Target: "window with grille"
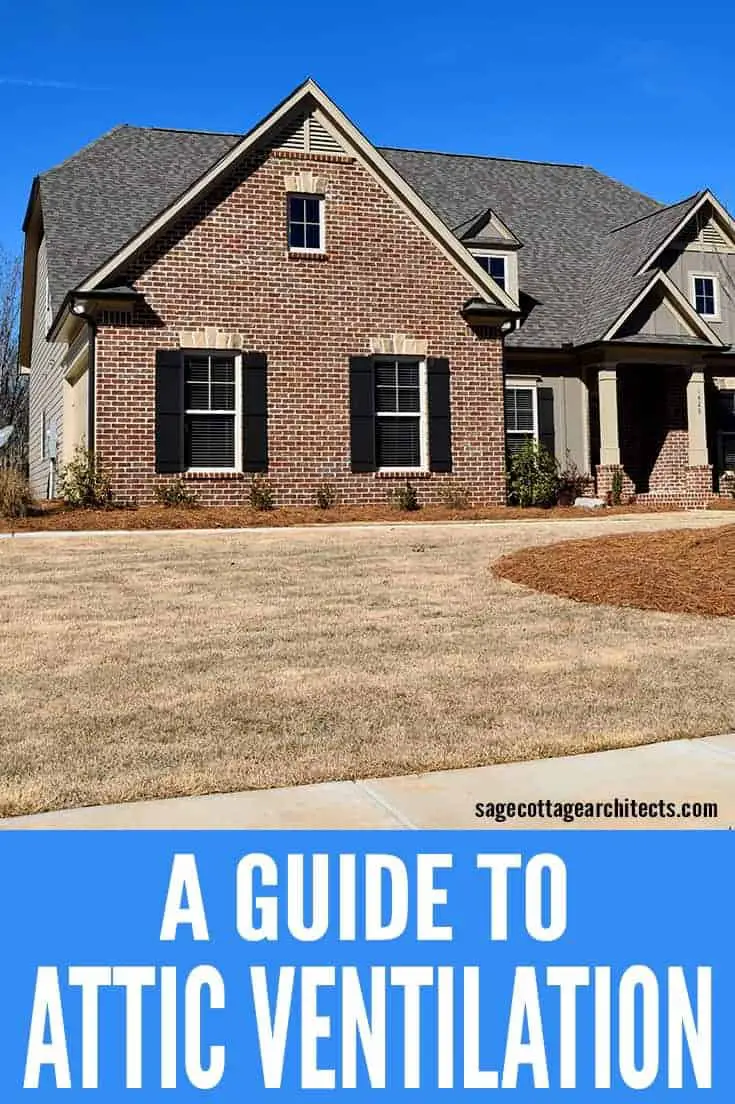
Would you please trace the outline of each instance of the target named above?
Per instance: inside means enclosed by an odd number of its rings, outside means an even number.
[[[288,199],[288,241],[289,249],[293,251],[324,251],[324,203],[323,198],[316,196],[306,196],[290,195]]]
[[[477,255],[476,260],[502,289],[506,290],[507,279],[506,268],[506,258],[501,256]]]
[[[195,470],[229,470],[238,468],[238,437],[240,390],[235,356],[193,355],[184,358],[185,410],[185,456],[187,468]]]
[[[513,456],[529,441],[538,441],[538,409],[537,392],[535,387],[507,387],[505,394],[505,414],[506,444],[508,455]]]
[[[423,364],[419,361],[387,360],[375,362],[376,459],[378,468],[393,470],[421,469],[426,466],[425,424],[426,412],[426,384]]]
[[[701,316],[716,318],[719,314],[719,308],[717,278],[713,276],[699,275],[692,275],[693,302],[696,310]]]

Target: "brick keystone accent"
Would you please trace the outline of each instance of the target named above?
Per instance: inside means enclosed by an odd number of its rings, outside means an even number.
[[[212,326],[208,326],[197,330],[182,330],[178,332],[179,347],[185,349],[195,349],[200,348],[230,350],[241,350],[245,344],[244,334],[224,331]]]
[[[387,336],[371,338],[369,342],[370,352],[374,354],[403,355],[426,356],[428,351],[428,342],[423,339],[416,339],[403,334],[395,333]]]
[[[299,172],[286,175],[284,179],[285,189],[289,192],[323,194],[326,192],[326,178],[309,170],[303,170]]]

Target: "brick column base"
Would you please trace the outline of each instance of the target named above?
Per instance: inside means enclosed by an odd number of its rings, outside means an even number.
[[[626,503],[632,501],[635,497],[635,485],[626,473],[621,465],[598,465],[596,469],[596,491],[599,498],[606,499],[612,495],[613,477],[616,472],[621,472],[622,478],[621,502]]]
[[[706,505],[713,495],[713,469],[711,464],[687,468],[685,472],[685,487],[682,505],[687,508],[701,507]]]

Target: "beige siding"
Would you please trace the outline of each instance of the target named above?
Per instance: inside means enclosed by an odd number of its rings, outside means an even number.
[[[34,493],[40,497],[45,497],[48,481],[49,461],[43,457],[42,429],[45,411],[47,427],[56,428],[58,456],[61,457],[63,414],[63,359],[65,344],[46,342],[46,286],[47,264],[45,239],[39,246],[37,274],[34,302],[33,330],[29,385],[29,464],[31,485]]]
[[[669,250],[662,259],[662,265],[672,280],[691,303],[691,273],[714,275],[719,280],[721,321],[707,319],[708,323],[727,345],[735,342],[735,254],[708,252],[702,252],[690,248],[683,250]]]
[[[86,443],[88,431],[88,398],[89,378],[86,359],[81,372],[70,379],[65,380],[63,384],[64,406],[64,423],[63,446],[60,456],[60,462],[66,464],[72,459],[76,448]]]
[[[587,411],[588,395],[586,384],[579,376],[543,374],[544,366],[536,373],[526,368],[518,369],[511,363],[507,369],[508,381],[527,379],[537,381],[537,386],[552,389],[554,396],[554,452],[559,463],[563,468],[573,461],[582,473],[590,473],[590,463],[587,439]]]

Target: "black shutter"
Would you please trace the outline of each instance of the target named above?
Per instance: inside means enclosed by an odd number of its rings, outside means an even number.
[[[156,468],[157,473],[178,473],[185,469],[184,450],[184,386],[183,357],[179,350],[156,350],[156,366],[155,409],[156,415],[155,430]]]
[[[252,352],[243,354],[242,362],[243,428],[243,470],[247,472],[266,471],[268,466],[267,399],[267,356],[263,353]]]
[[[367,357],[351,357],[349,362],[350,382],[351,467],[352,472],[367,472],[376,470],[375,394],[374,371],[373,359]]]
[[[450,380],[449,361],[445,358],[429,358],[427,364],[430,470],[437,472],[452,472],[452,465],[450,394]]]
[[[539,444],[545,447],[551,455],[555,455],[554,403],[554,393],[551,387],[539,387],[537,396],[538,402]]]

